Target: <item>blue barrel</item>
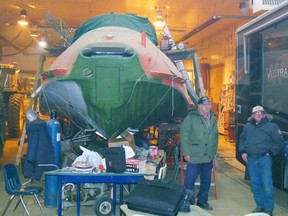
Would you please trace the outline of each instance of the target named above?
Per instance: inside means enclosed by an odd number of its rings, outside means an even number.
[[[61,124],[56,119],[56,114],[53,110],[51,113],[51,119],[47,124],[48,133],[51,139],[53,145],[55,158],[55,165],[57,165],[60,169],[61,167],[61,136],[60,138],[61,132]]]
[[[56,119],[56,114],[53,110],[51,113],[51,119],[47,124],[47,128],[49,136],[50,136],[54,151],[55,161],[55,165],[59,168],[61,168],[61,136],[60,138],[61,132],[61,124]],[[58,181],[58,177],[56,176],[45,175],[45,198],[44,203],[46,207],[57,207],[57,201]]]
[[[58,182],[58,177],[56,176],[49,175],[45,175],[45,190],[44,203],[45,207],[57,207],[57,200]]]

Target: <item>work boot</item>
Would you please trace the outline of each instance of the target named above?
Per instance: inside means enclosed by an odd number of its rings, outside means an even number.
[[[208,204],[210,203],[206,202],[207,203],[199,202],[198,200],[197,205],[198,206],[203,209],[208,210],[213,210],[213,207]]]
[[[257,209],[256,207],[253,211],[252,209],[252,213],[257,213],[264,212],[266,211],[262,208],[257,207]]]
[[[268,210],[266,210],[263,212],[269,215],[269,216],[273,216],[273,212]]]
[[[186,193],[184,201],[182,205],[181,206],[179,211],[182,212],[190,212],[190,206],[191,200],[194,196],[194,192],[188,189],[186,189]]]
[[[195,200],[195,192],[191,190],[187,189],[186,190],[187,200],[188,200],[190,205],[195,205],[196,201]]]
[[[195,202],[195,197],[193,195],[190,200],[190,205],[195,205],[196,201]]]

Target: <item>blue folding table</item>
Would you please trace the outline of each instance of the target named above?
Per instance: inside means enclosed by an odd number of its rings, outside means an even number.
[[[62,188],[63,184],[70,183],[75,183],[77,186],[77,216],[80,216],[80,188],[81,184],[86,183],[113,183],[113,210],[114,216],[116,213],[116,188],[117,184],[120,185],[119,198],[119,206],[123,205],[123,184],[136,184],[145,177],[149,179],[153,179],[156,174],[158,167],[161,161],[165,161],[166,155],[163,150],[159,150],[157,158],[154,159],[152,163],[146,164],[145,173],[130,173],[126,172],[122,173],[93,173],[95,172],[87,173],[77,173],[69,171],[58,170],[45,172],[45,191],[47,185],[56,184],[58,183],[58,190],[53,191],[54,189],[49,193],[57,193],[58,216],[62,216]],[[48,202],[52,202],[50,199]],[[120,214],[121,216],[121,209]]]
[[[56,170],[54,171],[50,171],[45,173],[45,181],[49,181],[49,177],[58,177],[58,189],[57,193],[58,211],[58,216],[62,216],[62,188],[63,184],[68,183],[75,183],[77,186],[77,216],[80,216],[80,185],[83,183],[113,183],[113,212],[115,216],[116,210],[116,184],[120,185],[119,200],[119,205],[123,204],[123,184],[137,184],[139,180],[143,179],[145,175],[146,176],[150,176],[155,174],[143,173],[99,173],[101,174],[90,172],[92,173],[78,173],[67,171]]]

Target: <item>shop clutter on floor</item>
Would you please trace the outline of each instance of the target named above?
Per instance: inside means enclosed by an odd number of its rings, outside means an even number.
[[[244,170],[242,165],[237,163],[235,157],[233,157],[234,143],[225,143],[225,139],[220,139],[219,148],[218,161],[216,169],[218,190],[219,196],[217,200],[214,188],[211,187],[209,198],[209,203],[214,209],[210,211],[206,211],[207,215],[220,216],[243,216],[251,213],[255,206],[250,186],[248,181],[244,180]],[[275,207],[274,216],[286,216],[288,213],[288,196],[287,192],[275,188]],[[8,155],[8,151],[17,152],[17,142],[8,142],[4,150],[4,157],[1,158],[1,168],[0,175],[3,176],[3,169],[5,163],[15,163],[16,153],[12,153]],[[41,215],[42,213],[38,205],[32,195],[31,197],[27,196],[24,200],[31,215]],[[0,178],[0,190],[1,194],[0,205],[0,212],[2,213],[10,196],[6,193],[5,188],[4,177]],[[46,215],[57,215],[57,207],[47,207],[44,205],[45,191],[42,191],[40,198],[40,202],[44,209]],[[15,198],[11,204],[7,211],[6,215],[26,215],[24,210],[20,205],[13,213],[13,209],[17,202]],[[80,213],[82,215],[95,215],[94,203],[90,205],[81,206]],[[77,209],[74,201],[74,206],[63,208],[63,215],[76,215]],[[165,181],[173,180],[174,176],[174,166],[168,166]],[[21,170],[21,166],[16,166],[22,183],[30,179],[24,179]],[[179,171],[175,181],[181,185],[181,173]],[[45,188],[45,181],[43,180],[33,183]],[[124,190],[124,197],[123,204],[125,204],[129,196],[128,192]],[[115,215],[119,215],[120,213],[119,204],[117,207]],[[197,209],[193,208],[190,210],[196,215]],[[206,216],[202,210],[201,216]],[[118,199],[116,203],[120,203]],[[125,205],[121,207],[125,209]],[[117,194],[119,190],[117,187]],[[5,153],[7,149],[7,155]]]

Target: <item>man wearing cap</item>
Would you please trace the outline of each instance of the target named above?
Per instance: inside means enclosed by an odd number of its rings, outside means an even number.
[[[271,122],[272,116],[265,113],[263,106],[255,106],[252,110],[252,116],[248,119],[248,123],[246,123],[240,136],[239,152],[246,163],[246,166],[250,177],[251,187],[256,205],[256,208],[252,211],[253,213],[260,212],[264,212],[269,215],[273,215],[274,205],[274,191],[272,175],[272,156],[277,155],[280,151],[284,143],[283,137],[279,128],[276,124]]]
[[[184,158],[187,163],[186,174],[185,173],[184,185],[186,189],[191,190],[194,196],[194,185],[196,180],[200,175],[200,187],[199,192],[197,195],[197,205],[202,208],[208,210],[214,209],[209,205],[208,200],[208,195],[211,183],[212,161],[217,152],[218,144],[218,129],[216,120],[215,115],[211,110],[211,102],[208,97],[201,97],[198,101],[198,108],[194,109],[187,115],[182,124],[180,134],[180,143],[182,151]],[[195,198],[193,197],[190,203],[195,205]]]

